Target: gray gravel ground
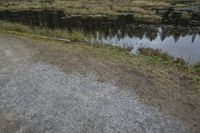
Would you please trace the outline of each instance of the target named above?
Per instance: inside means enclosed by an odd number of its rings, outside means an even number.
[[[19,63],[14,62],[14,66],[12,65],[9,70],[0,74],[0,133],[69,133],[76,133],[83,132],[96,133],[100,132],[109,133],[117,133],[115,132],[124,133],[128,132],[135,133],[179,133],[188,132],[184,125],[176,119],[170,116],[165,115],[161,113],[156,109],[145,105],[139,102],[134,92],[124,88],[119,88],[113,83],[108,83],[98,82],[92,73],[84,77],[78,73],[74,72],[71,74],[66,74],[57,68],[47,64],[39,63],[33,63],[27,53],[27,56],[23,56],[24,60]],[[13,56],[9,56],[12,54],[12,48],[9,46],[10,54],[2,53],[5,44],[10,45],[12,41],[4,39],[0,36],[0,50],[2,58],[0,60],[7,58],[19,58],[20,53]],[[15,41],[12,43],[18,45],[17,47],[21,46],[23,42],[14,43]],[[4,68],[9,66],[11,65],[5,65]],[[0,69],[3,70],[3,65]]]

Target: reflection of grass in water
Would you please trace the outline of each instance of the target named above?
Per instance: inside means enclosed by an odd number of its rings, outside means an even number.
[[[63,30],[57,29],[53,30],[48,28],[44,28],[34,27],[34,28],[24,25],[17,23],[12,23],[8,22],[0,21],[0,28],[1,30],[10,31],[22,32],[23,33],[35,34],[43,36],[53,37],[65,39],[68,39],[72,41],[79,41],[83,42],[86,41],[87,37],[83,32],[79,31],[74,31],[68,32]]]

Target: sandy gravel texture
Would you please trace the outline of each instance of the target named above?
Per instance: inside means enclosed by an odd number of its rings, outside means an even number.
[[[155,108],[147,106],[139,102],[137,97],[134,92],[129,90],[129,89],[117,87],[114,82],[110,83],[100,82],[96,80],[96,76],[92,73],[85,76],[75,72],[68,74],[53,66],[39,62],[36,63],[32,61],[31,57],[34,52],[26,46],[25,42],[17,39],[11,40],[1,36],[0,39],[0,52],[1,56],[0,61],[1,65],[0,82],[0,133],[77,133],[81,132],[96,133],[117,133],[115,132],[124,133],[173,133],[181,133],[188,132],[183,123],[171,116],[162,114]]]

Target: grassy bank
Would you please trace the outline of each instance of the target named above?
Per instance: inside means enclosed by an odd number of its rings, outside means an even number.
[[[85,42],[73,42],[66,43],[45,39],[36,38],[25,34],[18,34],[17,37],[29,42],[26,46],[37,52],[34,56],[35,61],[38,61],[51,64],[59,68],[67,73],[75,72],[79,72],[86,76],[91,73],[96,75],[99,82],[111,82],[122,88],[134,91],[139,97],[142,102],[155,106],[162,111],[171,114],[187,123],[191,131],[197,131],[200,127],[198,124],[200,121],[200,116],[198,115],[200,111],[200,73],[198,73],[199,65],[194,66],[196,67],[187,66],[179,62],[175,62],[172,58],[164,54],[162,55],[158,52],[154,52],[150,50],[144,50],[140,55],[136,56],[129,54],[129,51],[125,49],[108,45],[91,45]],[[0,33],[8,36],[16,37],[16,35],[10,34],[7,35],[6,31],[18,31],[15,33],[22,33],[24,32],[34,34],[38,34],[39,32],[26,26],[20,25],[10,23],[6,26],[0,26],[0,31],[5,33]],[[42,34],[53,36],[50,34],[55,34],[52,29],[48,34]],[[17,25],[18,28],[14,28]]]
[[[165,0],[125,0],[121,1],[105,0],[36,0],[38,1],[30,0],[4,0],[0,2],[0,10],[9,10],[18,11],[20,10],[51,9],[61,10],[65,12],[66,15],[117,15],[126,13],[130,13],[134,14],[135,18],[139,20],[142,20],[146,22],[150,21],[151,22],[158,22],[162,20],[161,16],[156,14],[156,11],[151,9],[167,9],[171,7],[173,7],[176,9],[180,9],[187,8],[189,4],[190,5],[196,5],[194,6],[200,5],[199,1],[197,0],[192,1],[192,3],[179,3],[181,2],[174,3],[173,1]]]
[[[26,34],[37,35],[48,37],[54,37],[56,38],[69,40],[73,42],[87,42],[88,38],[89,40],[90,35],[86,35],[85,33],[79,31],[75,31],[69,32],[58,29],[53,30],[48,28],[31,27],[21,24],[17,23],[13,23],[2,21],[0,21],[0,29],[7,32],[8,31]],[[141,55],[146,55],[144,56],[152,57],[152,61],[156,62],[174,63],[180,66],[184,67],[186,66],[184,61],[180,59],[175,59],[170,56],[166,53],[163,53],[158,50],[154,50],[149,48],[142,48],[140,49],[139,50]],[[198,63],[193,66],[189,66],[194,70],[196,70],[196,72],[200,72],[200,64]],[[113,47],[111,46],[102,46],[105,47]],[[118,49],[122,49],[124,48],[120,48]],[[189,67],[188,65],[187,67]]]
[[[0,21],[0,27],[1,31],[9,32],[8,31],[18,34],[16,33],[21,33],[25,35],[27,34],[34,35],[38,35],[46,37],[52,37],[61,39],[65,39],[69,40],[73,42],[77,42],[86,43],[89,38],[89,35],[84,34],[83,32],[77,31],[68,32],[63,30],[57,29],[53,30],[48,28],[30,27],[22,24],[17,23],[13,23],[2,21]],[[195,72],[200,73],[200,64],[198,63],[193,66],[186,66],[184,61],[180,59],[175,59],[168,55],[168,54],[160,52],[159,50],[155,50],[148,48],[141,48],[140,50],[139,48],[140,54],[141,56],[145,56],[149,58],[148,59],[155,63],[162,63],[167,65],[168,64],[174,64],[181,67],[187,67],[191,69],[197,71]],[[114,46],[103,45],[102,47],[110,48]],[[121,50],[124,49],[119,47],[116,49],[124,51],[129,52],[128,50]]]
[[[14,31],[23,33],[39,35],[43,36],[59,38],[63,39],[67,39],[73,41],[78,41],[85,42],[87,39],[87,35],[86,35],[83,33],[79,31],[75,31],[69,32],[62,30],[56,29],[54,30],[46,28],[32,27],[31,27],[17,23],[13,23],[2,21],[0,21],[0,29],[6,31]]]

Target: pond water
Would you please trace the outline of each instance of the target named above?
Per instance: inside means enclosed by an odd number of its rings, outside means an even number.
[[[200,37],[199,33],[195,32],[193,33],[187,32],[183,32],[183,31],[179,33],[175,27],[171,27],[174,31],[171,33],[168,31],[172,29],[169,29],[171,28],[165,29],[160,26],[154,27],[156,30],[153,31],[143,30],[138,31],[138,27],[131,29],[133,33],[131,34],[126,33],[122,33],[120,30],[116,33],[113,34],[110,30],[110,34],[105,34],[98,31],[94,34],[96,35],[91,38],[90,42],[93,43],[109,44],[122,47],[131,49],[132,53],[136,54],[140,51],[137,50],[140,48],[147,48],[158,49],[162,51],[163,52],[167,53],[175,58],[179,58],[185,60],[186,63],[190,64],[194,64],[200,61]]]
[[[85,33],[92,35],[91,39],[88,41],[91,43],[95,43],[108,44],[127,48],[131,48],[133,53],[137,53],[139,48],[147,48],[158,49],[162,51],[167,53],[175,58],[180,58],[184,60],[189,64],[194,64],[200,61],[200,27],[197,27],[189,25],[179,26],[181,25],[171,24],[154,25],[150,24],[140,24],[140,22],[135,21],[134,15],[109,16],[66,16],[62,11],[46,10],[39,11],[35,10],[36,11],[25,11],[15,12],[7,11],[0,11],[0,20],[5,20],[13,22],[20,22],[32,26],[37,26],[53,28],[58,28],[70,31],[75,30],[79,30]]]

